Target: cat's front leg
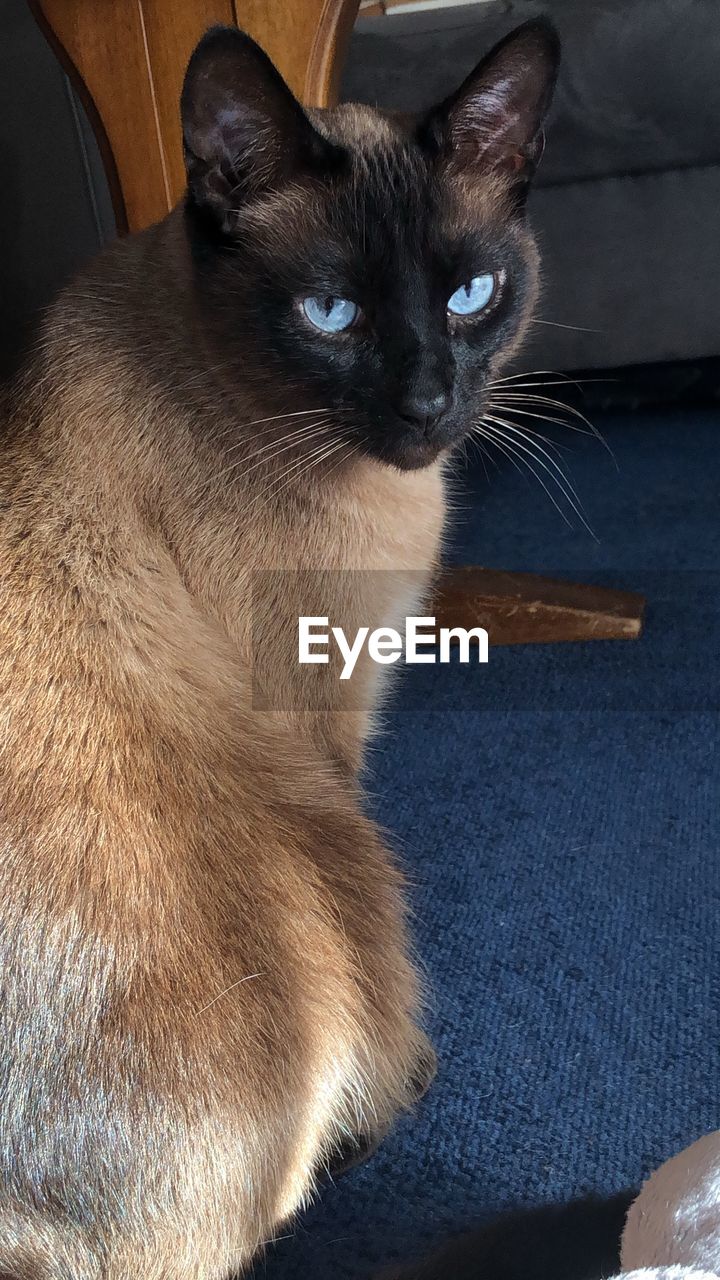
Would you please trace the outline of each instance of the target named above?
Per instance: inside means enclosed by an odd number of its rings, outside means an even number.
[[[319,1176],[335,1180],[371,1159],[391,1130],[392,1124],[387,1122],[381,1125],[370,1127],[355,1135],[349,1136],[340,1143],[332,1154],[325,1168],[321,1170]],[[431,1086],[437,1074],[437,1055],[429,1039],[422,1037],[416,1065],[407,1082],[407,1104],[410,1108],[423,1098]]]

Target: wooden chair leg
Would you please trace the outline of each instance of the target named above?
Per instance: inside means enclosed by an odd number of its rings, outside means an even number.
[[[538,575],[470,567],[448,568],[441,575],[434,606],[437,627],[485,627],[491,645],[593,640],[636,639],[641,633],[644,608],[643,597],[634,593],[550,579]]]

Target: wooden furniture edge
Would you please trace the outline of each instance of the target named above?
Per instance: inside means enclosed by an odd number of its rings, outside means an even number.
[[[583,585],[533,574],[510,572],[473,567],[450,567],[441,572],[434,603],[436,626],[441,627],[485,627],[492,645],[621,639],[637,639],[642,632],[645,604],[644,598],[636,593],[591,585]]]

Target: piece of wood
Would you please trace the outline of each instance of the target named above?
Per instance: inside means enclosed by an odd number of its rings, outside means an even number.
[[[108,179],[119,231],[137,231],[165,216],[179,199],[185,184],[178,99],[190,51],[206,28],[214,23],[234,23],[233,0],[29,0],[30,6],[80,96],[96,135]]]
[[[471,567],[447,568],[440,577],[433,613],[438,627],[486,628],[491,645],[621,639],[635,639],[641,634],[645,600],[638,594],[595,586],[581,585],[536,575]]]
[[[292,90],[306,106],[325,107],[337,103],[341,74],[352,29],[359,8],[359,0],[234,0],[236,23],[258,41],[275,63]]]

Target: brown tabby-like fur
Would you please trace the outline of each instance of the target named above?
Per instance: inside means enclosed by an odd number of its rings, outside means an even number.
[[[311,1193],[315,1174],[344,1135],[381,1131],[408,1101],[428,1050],[417,1024],[418,986],[407,956],[400,879],[380,833],[362,811],[356,777],[374,701],[372,672],[351,683],[342,712],[303,715],[303,683],[316,673],[289,661],[288,635],[275,636],[276,602],[250,581],[255,569],[361,569],[352,593],[340,586],[330,612],[351,631],[421,610],[437,557],[444,516],[442,457],[424,469],[397,471],[358,451],[273,488],[293,454],[249,465],[264,441],[252,424],[279,411],[260,356],[250,343],[242,379],[229,388],[194,299],[185,214],[181,208],[157,228],[113,248],[58,300],[47,321],[37,353],[13,397],[3,435],[0,465],[0,702],[2,713],[0,840],[0,1275],[19,1280],[218,1280],[244,1264]],[[281,195],[262,206],[289,243],[307,233],[306,210]],[[493,178],[462,217],[505,220],[507,188]],[[253,706],[251,644],[264,652],[255,675],[275,712],[261,713]],[[369,574],[373,569],[414,571],[409,578]],[[228,467],[227,438],[239,443]],[[531,265],[531,241],[517,232]],[[452,208],[462,210],[462,181]]]

